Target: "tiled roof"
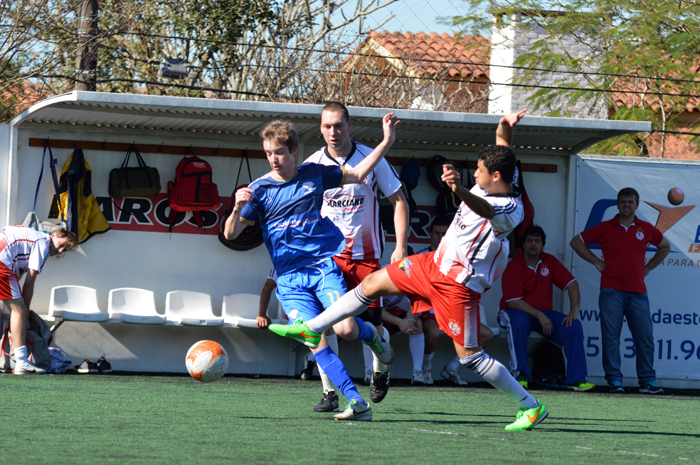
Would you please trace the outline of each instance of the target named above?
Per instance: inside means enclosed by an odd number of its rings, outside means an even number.
[[[640,94],[625,92],[615,92],[612,94],[615,104],[619,107],[624,107],[631,108],[634,106],[639,105],[642,98]],[[691,113],[695,111],[700,111],[700,97],[679,97],[680,100],[687,100],[683,104],[685,111]],[[645,101],[648,107],[656,111],[660,109],[660,104],[657,96],[650,94],[645,97]]]
[[[450,77],[465,76],[488,79],[489,73],[490,39],[478,36],[474,37],[467,35],[457,38],[444,33],[440,35],[433,32],[429,34],[421,32],[414,34],[409,32],[405,33],[382,31],[381,33],[371,32],[369,37],[383,47],[396,58],[412,62],[423,72],[434,74],[439,70],[446,70]]]

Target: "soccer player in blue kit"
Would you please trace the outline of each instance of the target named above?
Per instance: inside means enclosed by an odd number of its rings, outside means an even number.
[[[261,142],[272,171],[236,192],[235,205],[225,224],[224,235],[229,240],[235,239],[247,224],[253,224],[259,217],[263,230],[264,241],[278,275],[277,296],[292,323],[307,321],[318,315],[346,292],[346,285],[341,270],[332,258],[346,247],[344,236],[331,220],[320,215],[324,191],[352,183],[361,183],[384,156],[395,140],[395,129],[398,121],[392,112],[382,118],[383,140],[363,161],[354,167],[328,166],[311,163],[295,166],[299,140],[298,135],[290,122],[272,121],[261,131]],[[350,402],[345,411],[334,416],[336,420],[371,421],[372,413],[369,404],[362,398],[342,362],[327,344],[324,336],[317,348],[311,348],[317,362]],[[393,360],[393,352],[388,342],[379,335],[374,327],[357,319],[349,338],[357,338],[366,343],[383,363],[390,364]],[[307,345],[302,333],[298,341]]]

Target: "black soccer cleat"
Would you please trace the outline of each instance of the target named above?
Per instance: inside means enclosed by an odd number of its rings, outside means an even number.
[[[383,372],[374,372],[370,384],[370,396],[372,403],[378,403],[382,401],[388,393],[389,387],[389,367]]]
[[[305,358],[305,364],[301,371],[300,378],[303,380],[312,380],[313,376],[313,372],[316,364],[315,361]]]
[[[317,412],[339,412],[339,399],[334,390],[328,390],[330,391],[325,391],[320,402],[312,409]]]

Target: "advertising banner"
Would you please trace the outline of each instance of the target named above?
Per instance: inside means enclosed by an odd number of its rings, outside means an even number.
[[[585,157],[577,159],[576,211],[575,232],[580,232],[615,216],[618,212],[616,204],[617,191],[625,187],[632,187],[640,193],[640,200],[637,217],[656,226],[671,244],[671,253],[645,279],[650,304],[654,335],[654,366],[658,379],[700,380],[700,259],[700,165],[664,161],[619,159]],[[595,267],[575,255],[572,272],[580,283],[581,295],[580,319],[583,324],[589,376],[604,376],[601,358],[601,336],[599,304],[600,274]],[[626,322],[622,331],[620,349],[623,375],[628,378],[636,378],[636,351]],[[649,260],[655,255],[656,249],[649,245],[645,260]],[[592,244],[591,251],[599,257],[603,257],[600,248]]]
[[[109,197],[96,197],[98,203],[109,224],[113,230],[130,231],[142,231],[175,234],[185,234],[218,235],[221,225],[227,219],[221,217],[230,205],[230,199],[224,198],[218,208],[202,212],[204,224],[203,228],[198,227],[191,212],[179,212],[176,217],[174,227],[170,230],[169,219],[170,211],[167,194],[163,193],[148,197],[120,198],[113,199]],[[419,205],[417,210],[411,219],[408,240],[410,244],[430,244],[429,227],[435,215],[435,206]],[[386,232],[386,242],[396,242],[393,233]]]

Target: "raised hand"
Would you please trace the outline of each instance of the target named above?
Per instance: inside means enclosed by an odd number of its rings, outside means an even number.
[[[235,200],[235,205],[234,210],[240,211],[244,205],[248,203],[252,198],[253,191],[248,188],[241,188],[236,191]]]
[[[507,125],[511,127],[515,126],[526,113],[527,109],[523,109],[517,112],[514,112],[505,116],[500,119],[499,124]]]
[[[384,141],[388,142],[389,144],[393,144],[395,140],[396,127],[400,121],[395,117],[393,111],[384,116],[382,120],[382,124],[384,136]]]
[[[459,173],[452,164],[443,164],[443,173],[441,177],[441,180],[446,183],[453,192],[457,192],[458,188],[461,187],[461,177]]]

